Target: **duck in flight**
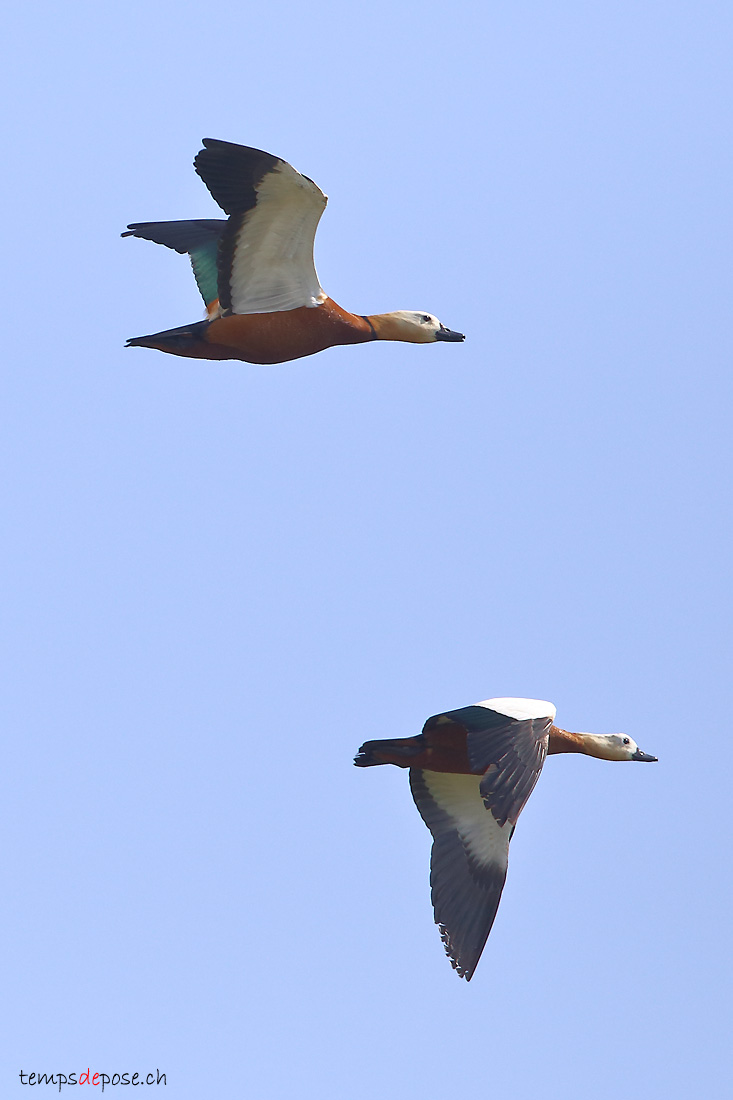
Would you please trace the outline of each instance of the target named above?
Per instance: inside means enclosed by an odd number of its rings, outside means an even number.
[[[506,877],[509,845],[518,817],[535,786],[547,754],[579,753],[607,760],[657,761],[656,757],[643,753],[631,738],[618,734],[571,733],[554,725],[556,707],[547,701],[518,698],[495,698],[428,718],[419,736],[365,742],[353,761],[360,768],[390,763],[409,770],[410,786],[416,806],[433,837],[430,878],[435,919],[450,961],[461,977],[471,980],[495,918]]]
[[[193,163],[196,171],[229,219],[132,223],[122,236],[137,236],[188,254],[208,312],[205,321],[129,340],[126,346],[146,347],[184,356],[214,360],[235,359],[258,364],[280,363],[316,353],[332,346],[382,340],[422,343],[464,341],[463,334],[448,329],[431,313],[407,311],[361,316],[343,309],[321,289],[314,265],[313,252],[315,233],[328,199],[316,184],[286,162],[261,150],[206,138]]]

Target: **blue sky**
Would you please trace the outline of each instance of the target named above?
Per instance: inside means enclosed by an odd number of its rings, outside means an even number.
[[[605,1100],[723,1095],[728,1082],[729,828],[731,241],[731,15],[726,3],[423,4],[202,6],[136,1],[116,6],[43,4],[11,13],[4,61],[5,341],[3,381],[5,727],[2,1095],[24,1095],[18,1072],[166,1072],[166,1096],[326,1100],[497,1095]],[[331,196],[315,249],[324,288],[356,313],[425,309],[468,336],[464,345],[347,347],[279,367],[197,362],[123,347],[125,338],[197,320],[202,307],[186,260],[146,242],[118,238],[128,221],[218,216],[190,163],[204,135],[258,146],[290,160]],[[513,839],[508,882],[493,932],[472,984],[459,982],[444,957],[428,901],[429,838],[398,769],[355,770],[350,760],[363,739],[414,734],[428,715],[494,695],[551,698],[566,729],[626,732],[661,761],[651,769],[573,757],[550,758]]]

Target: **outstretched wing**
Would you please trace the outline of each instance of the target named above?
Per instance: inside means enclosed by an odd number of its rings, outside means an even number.
[[[189,255],[197,285],[207,307],[218,298],[218,272],[217,265],[219,241],[227,222],[223,219],[131,223],[122,236],[135,236],[169,247],[180,253]]]
[[[438,772],[412,768],[410,772],[411,791],[420,814],[433,835],[430,882],[435,921],[439,928],[445,949],[459,976],[471,979],[494,921],[506,877],[509,841],[514,827],[508,823],[500,826],[485,807],[479,790],[480,776]]]
[[[218,286],[222,311],[238,314],[277,312],[320,304],[326,297],[318,281],[313,258],[314,236],[327,200],[317,185],[282,160],[262,151],[214,139],[203,139],[204,147],[195,158],[194,166],[215,200],[230,217],[221,239],[218,262],[219,271]]]
[[[518,817],[538,779],[545,758],[555,707],[545,701],[501,698],[433,716],[424,724],[423,737],[436,751],[441,744],[465,744],[464,761],[474,774],[410,769],[411,790],[418,809],[434,838],[431,859],[431,893],[435,916],[447,954],[460,976],[471,979],[494,921],[506,877],[509,843]]]

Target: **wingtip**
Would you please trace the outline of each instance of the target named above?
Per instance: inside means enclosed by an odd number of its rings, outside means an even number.
[[[467,967],[461,964],[451,953],[446,945],[444,944],[445,950],[451,965],[459,977],[467,982],[470,982],[475,972],[477,963],[471,967]]]
[[[218,146],[229,146],[240,147],[235,143],[229,142],[222,139],[209,138],[202,138],[201,142],[203,149],[201,150],[214,148]]]
[[[485,945],[485,941],[478,953],[470,949],[464,950],[456,944],[446,926],[437,922],[444,950],[452,967],[460,978],[470,982],[475,973]]]

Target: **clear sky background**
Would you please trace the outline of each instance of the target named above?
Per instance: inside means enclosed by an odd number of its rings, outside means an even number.
[[[4,25],[3,334],[4,655],[2,1096],[24,1095],[18,1072],[166,1072],[166,1096],[184,1099],[427,1100],[483,1095],[524,1100],[661,1100],[726,1094],[730,1076],[730,762],[731,116],[733,13],[726,2],[511,3],[201,4],[133,1],[16,7]],[[123,346],[125,338],[197,320],[202,308],[186,259],[146,242],[118,238],[128,221],[218,216],[191,164],[204,135],[262,147],[293,162],[331,197],[315,246],[323,287],[356,313],[420,308],[468,335],[464,345],[347,347],[281,366],[197,362]],[[355,770],[351,757],[365,738],[416,734],[428,715],[498,694],[551,698],[566,729],[627,733],[660,762],[648,767],[553,756],[520,820],[499,916],[473,982],[460,982],[444,956],[428,899],[429,838],[398,769]]]

